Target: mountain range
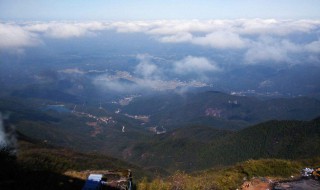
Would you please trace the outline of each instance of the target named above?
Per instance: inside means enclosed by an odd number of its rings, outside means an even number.
[[[302,97],[283,99],[264,99],[253,97],[230,95],[218,92],[201,92],[182,96],[177,94],[152,96],[139,96],[132,99],[127,105],[114,105],[108,110],[109,103],[101,104],[101,108],[92,106],[89,102],[86,106],[76,104],[66,103],[62,105],[49,105],[50,101],[44,104],[40,99],[30,98],[23,101],[19,98],[9,98],[0,100],[1,112],[9,114],[9,118],[5,121],[14,125],[17,131],[31,138],[56,146],[69,148],[84,153],[95,153],[109,155],[163,175],[167,175],[177,170],[195,171],[220,165],[228,165],[249,159],[270,158],[297,159],[319,155],[313,151],[319,149],[319,119],[309,119],[320,114],[318,99]],[[147,115],[148,119],[140,119],[140,115]],[[121,109],[120,113],[115,113],[114,109]]]

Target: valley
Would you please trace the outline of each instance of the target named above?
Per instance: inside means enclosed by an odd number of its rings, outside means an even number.
[[[261,99],[253,97],[229,95],[224,93],[208,91],[181,95],[175,94],[136,96],[127,104],[115,104],[102,101],[97,105],[88,101],[83,104],[73,104],[67,102],[56,104],[49,103],[47,107],[42,104],[37,105],[38,99],[30,99],[26,101],[21,101],[17,98],[1,99],[1,111],[10,115],[8,122],[14,125],[17,131],[32,138],[57,146],[66,147],[85,153],[96,153],[109,155],[149,169],[154,168],[163,176],[178,170],[191,172],[221,165],[229,165],[249,159],[267,158],[300,159],[309,157],[313,149],[318,149],[319,126],[319,119],[314,119],[320,112],[320,102],[315,99],[302,97],[286,99]],[[306,107],[301,105],[311,105]],[[313,142],[313,146],[308,145]]]
[[[43,182],[58,181],[59,187],[53,185],[51,189],[71,189],[83,186],[85,178],[90,172],[114,169],[131,169],[135,177],[135,188],[142,189],[180,188],[184,189],[223,188],[236,188],[246,183],[245,177],[252,184],[261,184],[259,176],[273,176],[269,180],[282,181],[292,175],[299,176],[300,169],[305,166],[316,167],[320,154],[314,151],[320,149],[320,133],[319,129],[320,99],[309,96],[294,97],[262,96],[252,96],[199,89],[182,93],[174,92],[111,94],[97,98],[99,91],[92,89],[79,95],[68,88],[63,90],[58,87],[36,84],[31,88],[13,89],[9,96],[3,95],[0,99],[0,110],[3,120],[4,131],[9,134],[17,134],[17,150],[12,167],[0,175],[6,175],[12,171],[31,176],[21,183],[32,188],[36,187],[30,181],[44,175]],[[290,167],[285,164],[295,164],[283,175],[278,169],[270,173],[248,173],[247,169],[257,164],[257,170],[273,167],[275,163],[280,164],[276,167]],[[12,174],[10,185],[14,184],[19,190],[18,175]],[[15,135],[6,139],[15,142]],[[192,184],[186,179],[197,181]],[[6,188],[6,183],[0,185]],[[95,96],[89,96],[90,92]]]

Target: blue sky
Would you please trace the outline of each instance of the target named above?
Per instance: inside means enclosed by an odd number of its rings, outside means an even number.
[[[138,0],[134,1],[124,0],[0,0],[0,19],[3,20],[141,20],[164,19],[223,19],[246,18],[264,18],[287,19],[320,19],[320,13],[319,8],[320,6],[320,0],[226,0],[200,0],[196,1],[186,0]]]

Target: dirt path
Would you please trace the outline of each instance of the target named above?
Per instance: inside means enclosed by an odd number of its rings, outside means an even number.
[[[241,187],[242,190],[271,190],[272,188],[272,184],[270,180],[266,179],[262,180],[257,178],[258,179],[252,179],[254,180],[244,182],[244,183]]]

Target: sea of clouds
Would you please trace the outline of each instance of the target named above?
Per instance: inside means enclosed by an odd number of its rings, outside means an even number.
[[[292,58],[291,54],[307,54],[307,61],[304,57],[304,62],[320,62],[319,58],[320,48],[320,20],[286,20],[264,19],[237,19],[235,20],[166,20],[144,21],[128,21],[106,22],[90,21],[92,22],[59,22],[55,21],[49,22],[4,22],[0,23],[0,49],[15,50],[26,48],[32,46],[37,46],[44,43],[43,38],[51,38],[59,40],[70,38],[79,38],[87,36],[99,37],[99,31],[112,30],[121,33],[143,33],[153,38],[161,43],[188,43],[197,46],[202,46],[215,49],[219,49],[231,51],[238,50],[243,50],[243,57],[246,64],[254,64],[265,61],[296,63],[300,61]],[[296,41],[295,36],[308,36],[312,37],[310,38]]]

